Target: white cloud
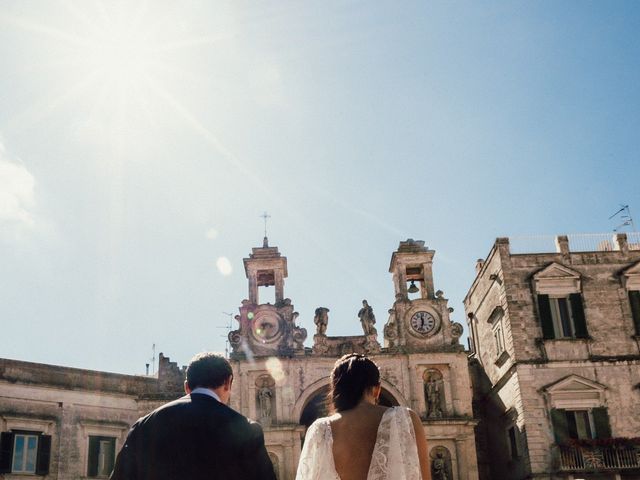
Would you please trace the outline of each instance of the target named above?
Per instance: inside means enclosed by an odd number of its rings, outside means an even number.
[[[33,228],[35,225],[35,218],[33,213],[33,209],[35,205],[35,180],[32,174],[20,163],[10,160],[7,155],[4,147],[0,142],[0,225],[12,227],[19,229],[28,228]]]
[[[214,228],[209,228],[205,234],[206,238],[212,240],[216,239],[218,236],[218,231]]]
[[[233,270],[231,263],[227,257],[219,257],[216,262],[216,267],[217,265],[218,270],[222,275],[227,276],[231,274]]]

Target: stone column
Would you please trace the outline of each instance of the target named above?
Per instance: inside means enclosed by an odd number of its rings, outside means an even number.
[[[565,235],[556,236],[555,242],[556,244],[556,250],[557,252],[562,254],[563,255],[569,255],[570,250],[569,247],[569,241],[567,236]]]
[[[422,293],[422,298],[434,298],[435,294],[434,286],[433,281],[432,266],[432,262],[422,264],[423,270],[423,278],[424,290]]]
[[[275,289],[275,300],[276,304],[281,303],[284,298],[284,285],[283,272],[278,270],[274,271]]]
[[[248,280],[249,286],[249,291],[248,291],[250,303],[254,304],[258,304],[258,292],[256,272],[254,271],[250,271]]]
[[[626,233],[617,233],[614,237],[614,244],[617,244],[618,248],[618,249],[622,254],[626,256],[627,255],[629,251],[627,235]]]

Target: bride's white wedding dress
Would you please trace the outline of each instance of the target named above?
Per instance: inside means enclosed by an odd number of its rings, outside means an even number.
[[[385,411],[378,427],[377,436],[368,473],[367,480],[421,480],[421,475],[414,429],[408,408],[402,407],[393,407]],[[315,421],[308,429],[297,472],[296,480],[341,480],[335,468],[333,453],[333,439],[329,417],[324,417]]]

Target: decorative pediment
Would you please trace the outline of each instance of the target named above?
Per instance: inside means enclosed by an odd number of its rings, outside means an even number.
[[[623,270],[622,274],[622,278],[623,284],[627,290],[640,290],[640,262],[636,262],[636,263],[627,268]]]
[[[603,385],[575,374],[564,378],[543,388],[544,393],[548,398],[552,408],[563,408],[567,409],[586,408],[594,408],[604,405],[606,387]]]
[[[581,274],[561,264],[554,262],[533,275],[533,279],[535,290],[537,294],[557,295],[568,295],[572,293],[579,293],[581,290]]]
[[[487,320],[489,324],[493,324],[504,316],[504,309],[500,306],[496,306],[493,310],[489,316]]]

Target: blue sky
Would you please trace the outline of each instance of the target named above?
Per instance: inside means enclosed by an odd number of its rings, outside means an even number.
[[[394,297],[388,262],[399,241],[416,237],[435,249],[434,280],[455,309],[452,319],[464,323],[462,300],[473,279],[475,259],[486,256],[496,236],[612,231],[617,223],[607,218],[626,202],[640,225],[638,154],[640,150],[640,5],[636,2],[156,2],[4,1],[0,5],[0,314],[2,321],[1,357],[128,373],[143,373],[153,345],[182,365],[198,350],[224,350],[224,312],[235,312],[247,294],[242,259],[263,240],[261,212],[270,212],[269,239],[288,257],[289,271],[285,291],[312,337],[314,308],[329,307],[329,335],[360,334],[357,312],[364,297],[375,308],[380,331]]]

